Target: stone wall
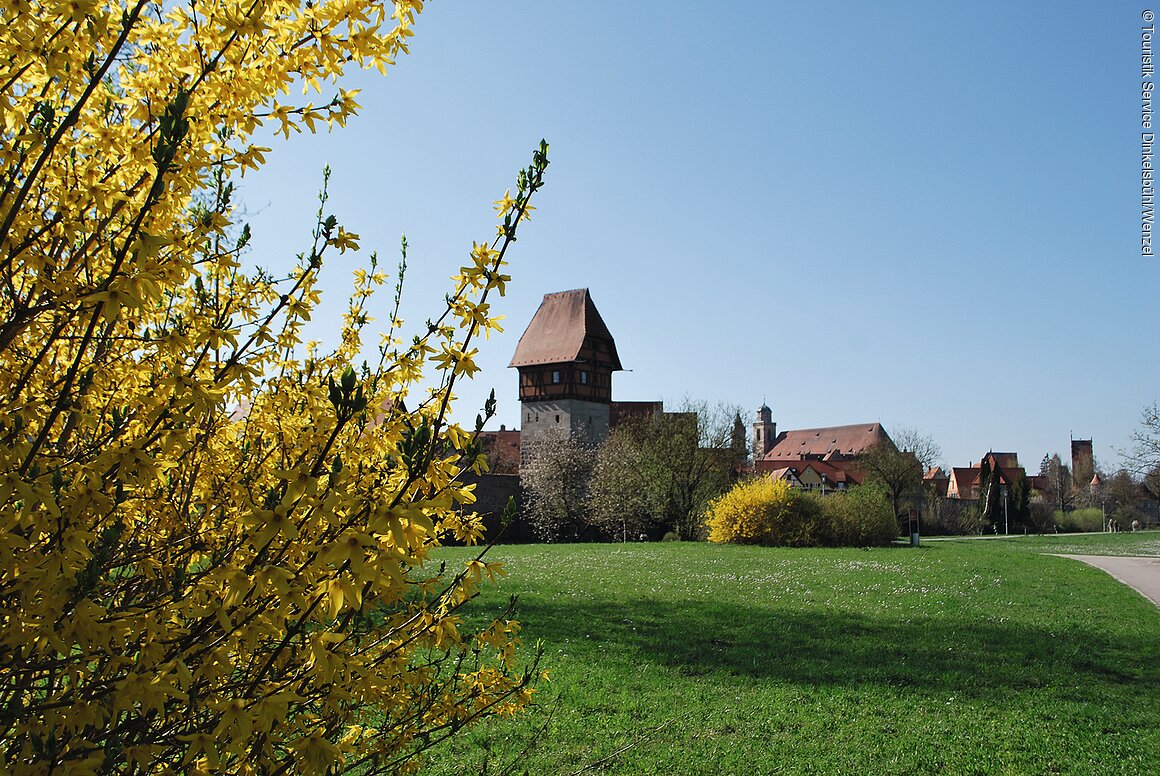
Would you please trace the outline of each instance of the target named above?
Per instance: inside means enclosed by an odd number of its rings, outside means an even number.
[[[512,474],[486,474],[477,476],[469,474],[464,477],[466,482],[476,484],[475,492],[477,500],[473,506],[473,510],[484,516],[485,532],[484,541],[490,541],[498,535],[500,544],[528,543],[538,541],[530,525],[522,516],[522,492],[519,476]],[[501,517],[510,497],[515,499],[517,508],[515,516],[502,533]]]

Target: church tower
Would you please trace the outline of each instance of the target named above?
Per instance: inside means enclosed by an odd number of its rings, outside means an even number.
[[[525,449],[538,438],[550,433],[564,433],[594,446],[603,442],[609,431],[612,373],[622,369],[613,338],[585,288],[546,295],[521,338],[509,366],[518,369],[521,407],[521,446]]]
[[[757,419],[753,426],[753,452],[754,464],[765,456],[774,446],[776,439],[776,425],[772,420],[772,413],[770,408],[763,402],[762,406],[757,411]]]

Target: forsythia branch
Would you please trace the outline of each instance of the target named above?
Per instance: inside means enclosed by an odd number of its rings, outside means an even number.
[[[420,0],[383,4],[360,0],[208,0],[168,3],[108,0],[33,4],[18,0],[0,28],[0,462],[0,771],[256,773],[412,770],[420,753],[479,718],[516,711],[530,701],[537,658],[519,656],[519,627],[505,613],[475,634],[464,628],[461,609],[503,570],[480,554],[456,572],[430,573],[431,552],[446,541],[473,543],[482,535],[481,519],[463,508],[475,499],[460,474],[480,460],[476,434],[453,423],[450,399],[457,381],[476,372],[473,341],[500,327],[488,297],[505,291],[507,255],[548,167],[546,143],[498,204],[500,228],[491,244],[476,244],[437,316],[408,344],[398,317],[407,246],[377,364],[358,367],[373,291],[383,281],[375,262],[357,278],[336,348],[324,353],[301,337],[320,296],[318,282],[328,251],[357,250],[358,237],[325,212],[325,185],[310,248],[282,279],[241,265],[250,230],[234,224],[231,177],[261,165],[266,151],[252,140],[263,120],[340,126],[359,108],[350,90],[320,107],[276,102],[294,84],[316,92],[337,83],[349,65],[384,68],[405,52]],[[434,371],[436,388],[414,407],[405,401]]]

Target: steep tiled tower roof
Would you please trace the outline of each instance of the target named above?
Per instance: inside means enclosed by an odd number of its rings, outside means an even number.
[[[588,288],[545,294],[539,308],[519,341],[509,367],[520,367],[578,362],[583,351],[588,350],[598,364],[610,371],[622,370],[613,338],[591,299]]]

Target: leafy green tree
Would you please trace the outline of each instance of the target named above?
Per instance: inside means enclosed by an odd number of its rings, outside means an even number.
[[[1142,484],[1126,469],[1122,469],[1103,478],[1100,492],[1101,506],[1107,514],[1113,516],[1123,529],[1129,527],[1133,521],[1143,516],[1137,507]]]
[[[862,485],[821,498],[821,504],[825,527],[823,532],[825,543],[830,545],[859,547],[888,545],[897,535],[897,521],[887,494],[879,487],[872,485]]]
[[[1029,506],[1029,527],[1031,531],[1041,534],[1053,532],[1056,528],[1055,510],[1046,501],[1040,500],[1033,500]]]

